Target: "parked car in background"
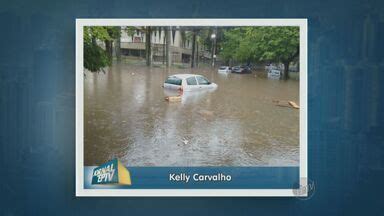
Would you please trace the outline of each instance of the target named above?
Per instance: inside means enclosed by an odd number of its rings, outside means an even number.
[[[282,75],[282,71],[281,67],[271,64],[267,64],[269,65],[266,65],[265,70],[267,71],[269,79],[270,78],[274,78],[279,79]]]
[[[265,69],[268,73],[270,70],[278,70],[282,71],[284,70],[284,66],[281,64],[275,64],[269,63],[271,64],[267,64],[265,67]]]
[[[249,67],[247,66],[234,66],[236,67],[232,67],[232,73],[250,73],[251,71]]]
[[[177,74],[169,76],[168,76],[164,83],[163,87],[167,89],[171,89],[185,91],[190,91],[208,89],[212,89],[217,88],[217,84],[210,82],[208,79],[201,75],[193,74]]]
[[[231,67],[227,66],[221,66],[218,70],[219,73],[230,73],[231,71]]]
[[[243,66],[246,72],[247,73],[251,73],[252,71],[250,66]]]
[[[280,78],[282,74],[280,70],[274,69],[270,69],[272,70],[268,70],[268,78],[274,78],[278,79]]]

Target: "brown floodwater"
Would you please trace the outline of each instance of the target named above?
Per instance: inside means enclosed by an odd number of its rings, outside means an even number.
[[[180,69],[148,68],[144,66],[134,66],[124,63],[114,65],[104,73],[95,73],[85,72],[84,83],[84,155],[85,165],[99,165],[111,159],[117,158],[127,166],[299,166],[299,110],[275,105],[276,100],[293,101],[299,104],[299,80],[293,80],[285,81],[267,78],[265,72],[260,71],[249,74],[220,74],[215,70],[209,68],[189,69]],[[177,95],[178,92],[168,91],[162,88],[162,84],[167,76],[178,73],[193,73],[203,75],[219,86],[213,91],[184,92],[181,102],[167,102],[164,98],[169,95]]]

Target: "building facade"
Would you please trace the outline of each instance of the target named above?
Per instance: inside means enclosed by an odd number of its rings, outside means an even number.
[[[179,27],[172,27],[170,38],[171,43],[170,45],[171,61],[174,63],[188,63],[191,61],[192,49],[192,40],[185,36],[190,32],[186,31],[182,32]],[[145,47],[146,39],[145,32],[139,28],[132,34],[128,35],[127,31],[123,27],[122,29],[120,43],[121,54],[124,56],[128,56],[145,57]],[[152,58],[153,62],[161,62],[165,61],[166,39],[165,34],[165,30],[158,28],[153,28],[151,35]],[[196,46],[195,58],[198,54],[199,59],[209,59],[210,55],[208,51],[204,51],[204,47]]]

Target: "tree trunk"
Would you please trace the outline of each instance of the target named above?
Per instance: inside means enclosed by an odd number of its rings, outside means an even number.
[[[112,41],[110,41],[106,40],[105,43],[106,51],[109,58],[112,58]]]
[[[195,56],[196,40],[196,33],[195,31],[191,32],[193,33],[192,40],[192,46],[191,61],[191,68],[194,68],[195,67],[194,62],[195,64]]]
[[[163,53],[162,60],[162,64],[165,64],[166,56],[166,28],[162,28],[164,33],[163,42]]]
[[[95,45],[97,45],[97,42],[95,37],[93,36],[91,40],[92,40],[92,44]]]
[[[289,66],[290,62],[284,62],[283,65],[284,63],[284,68],[283,79],[285,80],[289,79]]]
[[[297,65],[298,72],[300,72],[300,60],[299,62],[298,60]]]
[[[115,45],[115,50],[117,61],[120,61],[121,59],[121,39],[119,36],[116,40]]]
[[[146,40],[146,45],[145,43],[146,49],[146,64],[147,66],[151,66],[151,27],[147,26],[149,27],[146,27],[146,36],[145,34]]]
[[[171,27],[167,27],[166,32],[166,66],[169,67],[170,67],[172,63],[171,58],[171,52],[170,48],[171,40],[171,35],[172,31]]]
[[[199,47],[197,42],[196,44],[196,67],[198,67],[199,61]]]

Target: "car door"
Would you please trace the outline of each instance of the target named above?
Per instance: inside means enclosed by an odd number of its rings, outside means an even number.
[[[191,76],[187,78],[186,79],[187,89],[191,91],[199,89],[199,86],[195,77],[196,76]]]

